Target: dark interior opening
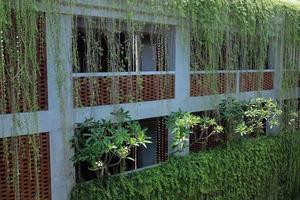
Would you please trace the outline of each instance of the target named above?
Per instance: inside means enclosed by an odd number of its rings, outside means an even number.
[[[93,57],[92,59],[90,54],[89,56],[88,53],[92,54],[91,53],[91,49],[90,51],[87,46],[87,42],[88,38],[87,37],[86,31],[85,29],[81,27],[77,27],[77,47],[76,52],[77,50],[77,55],[78,69],[74,69],[74,71],[78,73],[97,72],[108,72],[109,70],[109,53],[107,36],[100,30],[98,29],[94,29],[94,31],[92,35],[93,36],[92,40],[96,42],[93,47]]]

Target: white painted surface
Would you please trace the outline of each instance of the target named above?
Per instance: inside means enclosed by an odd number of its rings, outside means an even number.
[[[98,77],[115,76],[130,76],[147,75],[153,75],[170,74],[175,74],[175,71],[141,71],[139,72],[105,72],[87,73],[73,73],[73,77]]]

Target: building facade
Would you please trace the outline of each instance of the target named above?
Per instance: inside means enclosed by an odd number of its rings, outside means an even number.
[[[19,144],[20,149],[29,145],[30,141],[28,135],[39,134],[39,154],[41,161],[38,167],[39,186],[42,199],[67,200],[71,188],[75,183],[75,169],[70,159],[73,153],[69,140],[73,137],[76,125],[91,117],[97,120],[104,119],[113,119],[111,113],[120,108],[128,110],[132,118],[140,121],[142,126],[148,128],[153,143],[147,149],[137,152],[137,162],[133,169],[154,165],[166,160],[170,149],[170,143],[172,136],[165,127],[164,117],[180,109],[184,111],[195,112],[214,110],[222,100],[229,96],[241,100],[245,100],[256,97],[270,97],[274,99],[279,98],[281,84],[283,63],[282,51],[283,47],[283,39],[274,41],[270,48],[267,65],[263,69],[255,70],[249,69],[202,71],[194,71],[191,67],[191,58],[192,50],[189,38],[189,30],[181,26],[181,21],[171,17],[162,18],[164,24],[168,25],[168,35],[160,38],[166,45],[161,47],[167,53],[163,59],[168,60],[164,70],[157,70],[157,62],[161,61],[156,56],[159,47],[151,48],[151,40],[147,35],[147,30],[143,30],[144,36],[139,40],[142,45],[142,50],[132,56],[138,56],[142,59],[135,59],[135,69],[121,72],[114,72],[106,69],[91,71],[84,69],[84,54],[80,55],[82,64],[80,69],[74,69],[72,43],[74,39],[72,33],[75,24],[82,35],[76,39],[78,50],[85,48],[84,40],[80,41],[86,27],[82,24],[80,16],[111,19],[121,18],[125,13],[121,10],[117,10],[107,1],[80,0],[72,8],[62,4],[58,15],[53,16],[49,14],[41,16],[38,21],[39,38],[38,47],[40,74],[38,85],[38,96],[39,108],[37,112],[29,112],[26,107],[18,113],[10,114],[10,106],[7,107],[7,113],[0,114],[1,131],[0,138],[0,157],[4,158],[4,140],[12,141],[14,137],[21,138]],[[25,155],[18,158],[21,165],[19,172],[20,176],[19,180],[20,200],[32,199],[35,195],[36,182],[32,180],[34,175],[28,172],[33,168],[33,164],[28,164],[32,158],[30,149],[25,151]],[[0,165],[0,199],[6,200],[15,199],[14,191],[18,189],[7,183],[7,178],[12,172],[7,169],[13,166],[13,161],[7,163],[2,161]],[[133,20],[155,25],[157,18],[137,7]],[[298,98],[298,88],[294,88],[292,95],[288,98]],[[112,91],[117,91],[118,100],[113,97]],[[64,83],[59,82],[59,77],[63,77]],[[107,62],[105,54],[101,62]],[[24,126],[15,126],[16,121]],[[55,36],[59,28],[59,38]],[[136,45],[133,38],[132,46]],[[189,148],[183,153],[188,154]],[[212,87],[212,81],[217,85]],[[92,92],[96,87],[97,93]],[[139,84],[143,86],[139,90]],[[78,16],[75,21],[74,15]],[[117,80],[115,85],[113,80]]]

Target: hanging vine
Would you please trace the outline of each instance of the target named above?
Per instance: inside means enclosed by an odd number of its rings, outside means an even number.
[[[287,1],[275,0],[152,0],[115,0],[105,8],[100,4],[95,6],[109,12],[122,13],[118,18],[81,16],[77,15],[73,17],[72,40],[72,56],[73,74],[111,72],[113,77],[104,76],[102,83],[98,77],[81,78],[79,82],[74,81],[74,102],[76,106],[88,106],[143,101],[142,91],[145,87],[145,81],[140,74],[144,67],[149,67],[153,71],[174,71],[172,56],[172,25],[166,25],[166,21],[176,21],[179,27],[188,32],[182,40],[191,44],[191,71],[202,71],[211,72],[210,82],[213,93],[218,95],[218,70],[238,70],[247,69],[264,70],[267,66],[269,56],[273,55],[274,59],[284,61],[276,66],[283,74],[278,79],[280,86],[279,98],[282,105],[287,105],[284,116],[288,118],[293,111],[298,110],[298,93],[294,88],[299,87],[300,51],[300,3],[289,3]],[[57,95],[60,101],[60,108],[62,124],[68,124],[64,94],[67,87],[67,78],[63,58],[60,54],[63,48],[56,38],[60,38],[64,27],[60,23],[60,4],[74,12],[79,6],[75,0],[14,0],[0,0],[0,114],[12,114],[13,124],[10,135],[15,136],[28,133],[38,133],[38,119],[37,112],[44,109],[40,102],[40,89],[39,80],[42,75],[40,53],[37,47],[39,43],[38,39],[46,41],[45,35],[41,34],[37,20],[42,18],[51,29],[47,33],[51,34],[55,49],[53,56],[55,60],[52,67],[57,75],[55,79],[57,83]],[[20,199],[18,181],[20,177],[18,159],[19,146],[17,138],[11,145],[5,138],[3,142],[5,163],[9,166],[9,157],[13,156],[13,180],[15,187],[16,199]],[[143,49],[142,40],[148,34],[153,57],[152,66],[143,66],[141,62]],[[30,141],[34,164],[36,187],[38,192],[39,141],[36,137],[32,137]],[[158,93],[163,99],[169,83],[163,79],[160,83],[162,88]],[[118,72],[126,72],[135,74],[136,78],[121,79]],[[142,22],[138,17],[143,14],[151,16],[151,21]],[[29,112],[33,114],[28,118],[18,116],[19,112]],[[258,76],[259,85],[263,84],[263,76]],[[99,99],[102,94],[107,94],[107,100]],[[2,127],[0,131],[0,136],[4,135],[6,129]],[[121,90],[130,91],[125,98]],[[80,92],[84,92],[86,100],[80,97]],[[84,83],[86,87],[82,91],[80,87]],[[287,101],[286,96],[294,99]],[[68,128],[64,127],[65,135]],[[38,194],[35,199],[41,199]]]

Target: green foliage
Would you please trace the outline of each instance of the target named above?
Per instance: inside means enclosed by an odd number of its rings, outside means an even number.
[[[192,127],[199,123],[200,119],[197,117],[192,115],[191,113],[187,112],[177,111],[179,112],[175,112],[171,113],[167,120],[167,125],[168,131],[169,129],[173,135],[174,133],[174,139],[172,143],[172,145],[173,149],[178,148],[182,151],[187,145],[187,141],[189,141],[189,135]]]
[[[177,151],[183,151],[188,145],[189,137],[193,127],[198,126],[202,134],[195,142],[200,142],[200,140],[205,141],[211,136],[215,134],[221,133],[223,131],[223,127],[218,125],[214,119],[208,117],[204,117],[196,116],[188,112],[185,112],[180,111],[176,112],[172,112],[168,118],[167,119],[167,128],[172,132],[170,133],[174,134],[174,138],[172,144],[173,149]],[[213,129],[210,131],[209,133],[209,129]]]
[[[299,12],[300,4],[292,5],[279,0],[213,0],[209,1],[197,0],[190,0],[188,1],[178,1],[183,10],[186,12],[186,18],[189,18],[190,22],[192,44],[194,47],[192,54],[192,70],[199,70],[237,69],[264,69],[268,55],[268,46],[281,38],[281,31],[280,26],[286,27],[285,36],[289,41],[284,48],[293,46],[299,50],[299,41],[300,35],[296,36],[297,31],[299,34]],[[284,55],[287,59],[285,68],[297,68],[299,65],[294,57],[295,53],[287,49],[288,52]]]
[[[299,109],[299,101],[298,101],[294,99],[290,99],[288,100],[284,100],[282,104],[283,111],[281,128],[285,130],[296,130],[300,128],[300,116],[298,111]]]
[[[299,128],[300,121],[299,114],[298,112],[292,111],[287,113],[288,115],[288,120],[287,127],[288,125],[290,129],[295,129]]]
[[[257,136],[261,135],[265,124],[269,125],[271,129],[275,126],[279,126],[279,119],[283,112],[279,107],[276,101],[271,99],[259,98],[251,99],[248,101],[243,101],[239,102],[234,99],[230,98],[225,100],[220,104],[218,109],[223,126],[219,126],[215,118],[204,117],[196,116],[188,112],[184,112],[180,111],[171,113],[167,120],[167,126],[168,128],[174,136],[172,146],[176,151],[183,151],[188,146],[189,136],[195,126],[199,127],[200,135],[195,142],[206,141],[211,135],[222,133],[224,128],[226,136],[226,142],[241,138],[242,136],[251,134]],[[290,124],[294,124],[296,120],[296,113],[291,113],[291,118],[289,122]]]
[[[222,123],[224,127],[224,132],[226,135],[226,140],[229,141],[238,138],[239,135],[236,135],[235,130],[239,124],[243,121],[243,120],[244,113],[246,105],[245,107],[246,102],[238,101],[232,98],[228,98],[228,99],[222,101],[222,102],[219,106],[220,118]]]
[[[233,99],[224,100],[219,106],[220,113],[221,119],[225,127],[225,132],[227,136],[227,140],[231,140],[240,136],[249,135],[249,134],[260,135],[263,131],[264,123],[267,123],[271,129],[275,126],[279,126],[279,120],[281,115],[283,111],[279,107],[279,106],[275,100],[262,98],[254,98],[256,99],[251,99],[247,102],[239,102]]]
[[[293,133],[247,140],[240,142],[231,143],[231,145],[223,149],[216,149],[191,155],[186,157],[178,157],[170,159],[168,162],[158,167],[126,175],[127,176],[112,177],[108,179],[100,181],[93,181],[80,184],[74,187],[71,196],[71,200],[99,200],[112,199],[116,200],[135,199],[156,199],[183,200],[181,199],[214,200],[218,199],[227,200],[246,200],[250,199],[261,200],[271,199],[286,200],[295,200],[300,198],[300,133]]]
[[[151,139],[145,135],[146,130],[141,128],[137,121],[132,121],[127,110],[125,113],[122,108],[114,113],[112,113],[116,119],[116,123],[107,120],[97,121],[91,119],[87,119],[82,123],[78,125],[76,133],[72,141],[75,149],[75,153],[71,160],[76,164],[86,161],[89,165],[89,169],[98,173],[98,175],[102,175],[109,174],[108,167],[119,165],[119,164],[126,159],[133,160],[130,156],[130,151],[133,147],[142,145],[146,148],[146,143],[151,143],[149,139]],[[118,158],[116,163],[111,163],[113,158]]]
[[[264,120],[269,124],[271,129],[275,126],[279,126],[279,118],[282,114],[282,110],[279,107],[276,101],[272,100],[271,98],[267,99],[261,98],[251,99],[248,108],[245,113],[246,119],[246,120],[254,130],[257,129],[261,129],[263,128],[262,121]]]
[[[182,27],[189,26],[191,39],[195,52],[192,56],[192,70],[199,70],[235,69],[244,68],[263,69],[267,54],[266,50],[270,42],[274,41],[275,45],[284,44],[282,49],[280,45],[275,49],[281,49],[279,57],[283,59],[283,72],[288,71],[288,73],[284,73],[281,85],[280,97],[285,97],[286,88],[294,87],[298,84],[300,35],[300,20],[299,3],[292,4],[282,0],[153,0],[149,1],[139,0],[111,0],[106,8],[101,5],[101,1],[93,1],[95,8],[124,13],[119,19],[112,19],[108,24],[105,18],[96,22],[86,17],[84,23],[88,28],[86,32],[87,36],[87,61],[91,72],[99,66],[99,54],[101,55],[102,49],[96,41],[93,27],[110,27],[111,29],[108,34],[109,41],[111,62],[109,68],[113,71],[124,71],[124,56],[120,56],[119,45],[116,35],[125,26],[128,30],[128,39],[137,34],[140,35],[146,23],[139,23],[133,20],[137,13],[149,15],[156,23],[151,31],[152,39],[154,34],[162,35],[170,31],[169,27],[163,24],[165,19],[175,18],[182,22]],[[65,47],[61,40],[57,40],[71,27],[61,25],[59,4],[63,4],[67,11],[75,11],[78,5],[76,0],[0,0],[0,114],[6,113],[7,107],[11,107],[13,114],[21,111],[23,106],[34,112],[32,116],[19,118],[19,116],[13,115],[13,126],[11,135],[17,135],[16,130],[21,130],[22,133],[31,132],[38,132],[38,90],[37,83],[40,72],[37,56],[38,51],[36,38],[38,34],[36,23],[37,10],[44,12],[47,17],[47,39],[50,51],[46,53],[52,57],[45,59],[53,61],[52,65],[47,67],[53,67],[56,75],[47,80],[55,80],[57,84],[57,94],[59,99],[62,124],[67,125],[70,119],[66,119],[65,91],[69,89],[65,61],[66,57],[62,53]],[[93,133],[89,143],[94,145],[95,149],[106,152],[107,148],[116,155],[124,158],[128,153],[128,149],[119,147],[123,140],[128,141],[124,134],[129,132],[127,128],[121,127],[114,129],[113,133],[119,136],[115,138],[109,138],[101,145],[97,142],[109,129],[105,126],[104,130],[99,128]],[[71,61],[74,65],[74,72],[78,71],[78,52],[74,52],[77,44],[73,42],[73,49]],[[129,65],[133,65],[130,55],[133,47],[125,44],[125,60]],[[156,66],[161,70],[165,70],[164,53],[159,54],[161,62]],[[240,124],[239,133],[249,133],[248,126],[246,121],[245,124]],[[92,100],[98,94],[99,88],[93,85],[90,91]],[[97,160],[92,148],[83,156],[93,155],[92,163]],[[118,89],[111,87],[117,97],[113,96],[114,103],[118,103]],[[17,161],[12,170],[15,176],[19,178]],[[74,95],[76,101],[78,90],[78,85],[74,85]],[[136,137],[131,137],[130,145],[137,143]],[[141,82],[136,88],[137,94],[141,89]],[[73,40],[76,40],[76,31],[73,31]],[[136,132],[142,132],[136,127],[132,127]],[[35,124],[31,124],[31,118],[35,119]],[[67,127],[62,127],[66,135]],[[33,127],[31,131],[27,131],[29,127]],[[140,141],[144,140],[140,133]],[[294,127],[295,122],[290,120]],[[139,8],[144,9],[140,13]],[[15,18],[12,13],[16,13]],[[1,129],[1,133],[6,129]],[[116,82],[118,78],[112,81]]]
[[[241,136],[251,134],[260,135],[263,131],[263,126],[264,126],[263,122],[267,123],[270,127],[271,129],[275,126],[279,126],[279,119],[282,114],[282,110],[281,110],[276,102],[270,98],[268,99],[261,98],[257,98],[255,99],[251,99],[246,105],[246,109],[244,112],[243,121],[238,124],[236,130],[235,128],[235,132],[241,135]]]

